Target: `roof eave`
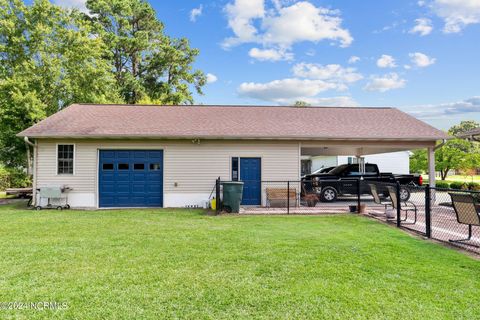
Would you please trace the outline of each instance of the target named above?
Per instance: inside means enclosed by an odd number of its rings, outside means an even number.
[[[322,141],[326,140],[335,141],[414,141],[429,142],[443,140],[448,140],[454,138],[447,136],[418,137],[410,138],[391,138],[359,137],[332,137],[326,136],[322,137],[302,136],[297,136],[291,137],[287,136],[283,137],[263,136],[163,136],[141,135],[39,135],[33,134],[29,135],[23,132],[16,135],[18,137],[27,137],[35,139],[139,139],[172,140],[188,140],[192,139],[211,140],[279,140],[283,141],[287,140],[294,141]]]

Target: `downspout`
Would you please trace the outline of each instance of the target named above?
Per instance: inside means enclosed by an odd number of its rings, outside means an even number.
[[[433,149],[435,151],[439,149],[445,145],[447,141],[446,139],[443,139],[442,144],[441,142],[438,146],[437,144]]]
[[[37,145],[37,141],[34,142],[36,143],[32,143],[27,136],[26,137],[25,135],[24,140],[27,146],[27,158],[28,166],[27,173],[32,176],[32,205],[35,206],[36,204],[36,173]],[[30,145],[33,149],[33,165],[32,162],[30,151]]]
[[[25,135],[24,140],[26,144],[27,158],[27,173],[28,175],[32,175],[32,165],[30,147],[28,146],[32,146],[35,151],[35,145],[31,142],[27,136],[26,137]]]

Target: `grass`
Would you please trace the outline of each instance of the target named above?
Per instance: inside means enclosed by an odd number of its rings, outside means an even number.
[[[0,310],[0,319],[149,319],[170,318],[209,319],[256,318],[381,319],[479,319],[480,313],[477,303],[480,294],[480,262],[453,250],[415,238],[399,230],[357,215],[311,216],[206,216],[202,211],[188,210],[52,211],[21,210],[16,204],[0,206],[0,301],[47,301],[66,302],[69,307],[63,310]]]
[[[0,191],[0,199],[5,199],[12,198],[12,196],[7,196],[5,191]]]
[[[453,182],[473,182],[480,183],[480,175],[469,176],[461,175],[451,175],[450,177],[449,175],[445,181],[450,183]],[[424,183],[428,183],[428,175],[422,175],[424,180]],[[441,181],[439,177],[437,177],[436,181]]]

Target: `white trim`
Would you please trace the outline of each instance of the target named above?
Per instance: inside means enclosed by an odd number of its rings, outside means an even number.
[[[55,166],[55,175],[58,176],[75,176],[75,172],[76,172],[75,168],[76,162],[76,144],[74,143],[56,143],[56,153],[55,157],[56,161]],[[58,155],[58,149],[59,145],[73,145],[73,170],[72,174],[66,173],[59,174],[58,171],[58,160],[59,162]]]

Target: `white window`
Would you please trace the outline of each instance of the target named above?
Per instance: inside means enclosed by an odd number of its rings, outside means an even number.
[[[74,173],[74,145],[72,144],[61,144],[57,145],[57,174],[70,174],[70,175]]]

